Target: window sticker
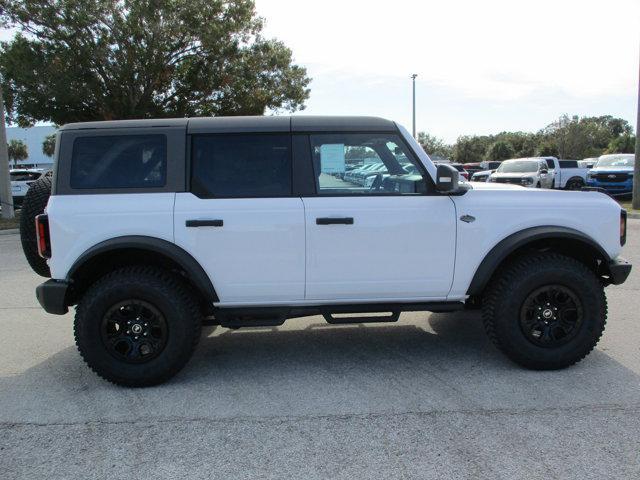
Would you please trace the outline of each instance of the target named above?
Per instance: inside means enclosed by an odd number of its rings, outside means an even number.
[[[321,168],[321,172],[329,174],[340,173],[345,173],[345,151],[344,144],[323,144],[320,146]]]

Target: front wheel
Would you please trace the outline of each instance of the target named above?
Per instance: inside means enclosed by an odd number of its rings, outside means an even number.
[[[496,346],[512,360],[525,367],[538,370],[547,370],[565,368],[581,360],[595,347],[605,328],[607,313],[607,305],[603,287],[596,275],[584,264],[572,258],[553,253],[527,254],[499,271],[487,289],[483,302],[483,320],[487,333]]]
[[[77,309],[74,326],[75,339],[80,354],[91,369],[106,380],[123,386],[142,387],[159,384],[174,376],[189,360],[200,337],[201,325],[201,315],[196,300],[178,277],[157,268],[140,266],[123,268],[107,275],[90,287],[81,300]]]

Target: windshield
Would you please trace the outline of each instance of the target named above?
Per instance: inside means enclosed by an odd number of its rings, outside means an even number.
[[[596,165],[598,167],[606,166],[611,167],[634,167],[634,155],[607,155],[599,158]]]
[[[537,172],[539,164],[538,161],[532,160],[520,160],[516,161],[505,161],[498,167],[497,172],[500,173],[518,173]]]

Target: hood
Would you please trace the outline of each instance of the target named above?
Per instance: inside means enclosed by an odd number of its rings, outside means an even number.
[[[527,191],[531,190],[519,185],[501,183],[479,182],[473,182],[471,187],[475,190],[491,190],[495,191],[500,190],[510,190]]]
[[[626,173],[635,171],[633,166],[606,166],[598,167],[596,166],[589,170],[589,172],[604,173],[611,173],[622,172]]]
[[[495,172],[492,176],[496,178],[520,178],[535,177],[537,174],[537,172],[530,172],[520,173],[516,172],[510,173]]]

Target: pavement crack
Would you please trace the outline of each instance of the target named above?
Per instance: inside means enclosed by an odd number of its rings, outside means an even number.
[[[407,416],[427,417],[432,416],[453,416],[457,415],[476,416],[508,416],[531,415],[538,416],[574,413],[618,412],[636,414],[640,413],[640,404],[623,405],[615,404],[594,404],[590,405],[555,407],[551,410],[547,408],[537,407],[522,409],[449,409],[422,411],[363,413],[329,414],[325,415],[294,415],[258,417],[243,415],[216,418],[206,417],[174,417],[142,418],[123,420],[92,420],[73,422],[0,422],[0,428],[74,426],[121,425],[156,424],[195,423],[236,423],[241,422],[259,424],[323,420],[374,420],[380,418],[399,418]]]

